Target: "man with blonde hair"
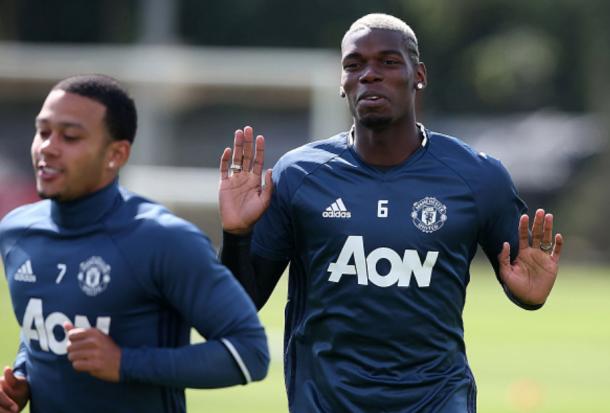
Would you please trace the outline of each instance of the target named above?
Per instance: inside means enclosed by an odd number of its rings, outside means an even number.
[[[416,37],[406,24],[393,16],[374,14],[356,21],[343,38],[340,92],[353,114],[354,124],[350,131],[295,149],[282,157],[260,186],[263,173],[264,137],[256,138],[256,155],[252,128],[236,131],[233,150],[227,148],[221,159],[220,207],[224,232],[221,257],[244,286],[259,308],[263,306],[289,262],[290,267],[285,340],[285,373],[289,407],[292,413],[449,412],[476,412],[476,385],[466,357],[462,316],[471,263],[479,244],[491,262],[499,281],[509,298],[524,309],[534,310],[542,307],[556,279],[563,238],[556,234],[553,248],[553,218],[542,210],[536,211],[529,240],[529,217],[511,179],[499,160],[478,152],[457,139],[428,130],[416,121],[415,98],[427,85],[426,67],[420,62]]]

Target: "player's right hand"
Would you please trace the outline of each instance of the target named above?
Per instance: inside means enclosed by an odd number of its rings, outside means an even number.
[[[10,367],[6,366],[4,369],[4,373],[3,377],[0,377],[0,413],[15,413],[21,411],[27,403],[30,397],[30,390],[28,380],[24,377],[16,376]]]
[[[244,234],[252,230],[255,224],[261,217],[270,204],[273,185],[271,178],[271,169],[267,170],[265,177],[265,185],[262,187],[262,177],[265,146],[264,137],[259,135],[256,139],[256,154],[254,154],[254,146],[253,131],[251,127],[245,127],[243,131],[238,129],[235,133],[234,149],[226,148],[221,158],[220,169],[219,200],[220,212],[223,228],[226,232],[234,234]],[[242,170],[230,168],[230,166],[241,166]]]

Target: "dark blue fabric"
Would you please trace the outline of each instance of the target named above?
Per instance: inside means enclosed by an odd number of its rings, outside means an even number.
[[[245,383],[245,376],[222,340],[230,342],[246,365],[253,380],[260,380],[266,375],[269,359],[266,337],[252,302],[227,269],[221,265],[207,236],[193,225],[172,215],[165,208],[118,187],[116,182],[96,193],[68,203],[58,203],[47,200],[19,208],[6,216],[0,224],[0,247],[16,316],[23,329],[21,350],[16,360],[19,373],[27,376],[32,390],[31,411],[37,413],[74,411],[101,412],[185,412],[184,387],[211,388]],[[65,334],[60,325],[67,319],[77,326],[87,324],[105,330],[122,349],[120,383],[109,383],[75,371],[65,355]],[[191,326],[205,338],[206,342],[189,346]]]
[[[271,205],[253,231],[252,252],[268,260],[291,260],[286,323],[285,375],[290,409],[296,413],[323,412],[474,412],[476,408],[476,386],[466,358],[462,317],[471,262],[478,243],[494,261],[505,240],[516,246],[519,216],[527,210],[505,169],[497,159],[477,152],[457,139],[428,131],[428,142],[402,163],[384,173],[363,161],[349,144],[346,133],[299,148],[285,155],[272,170],[275,189]]]

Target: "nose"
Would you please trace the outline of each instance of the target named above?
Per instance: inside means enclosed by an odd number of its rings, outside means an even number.
[[[378,82],[383,80],[383,76],[373,65],[369,65],[367,66],[366,66],[359,79],[361,83],[369,83]]]
[[[59,143],[59,138],[55,132],[49,135],[49,136],[45,138],[38,137],[36,138],[41,140],[38,146],[40,153],[48,156],[53,155],[57,155],[59,152],[59,148],[58,141]]]

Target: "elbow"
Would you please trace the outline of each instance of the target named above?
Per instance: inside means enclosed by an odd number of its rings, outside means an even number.
[[[251,364],[251,381],[261,381],[267,376],[269,368],[270,362],[270,356],[266,338],[265,339],[261,346],[257,346],[258,348]]]

